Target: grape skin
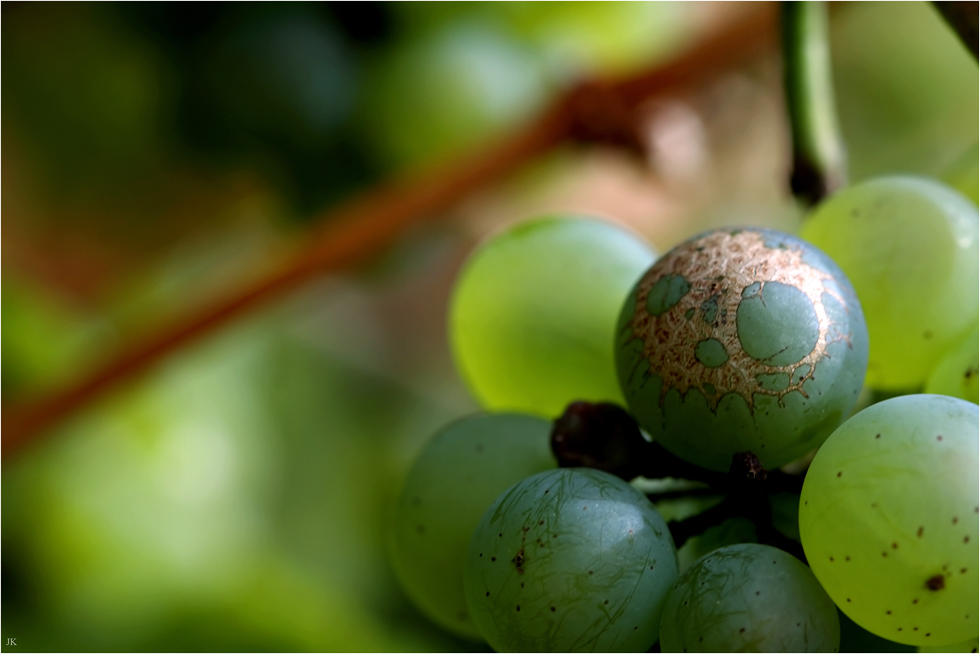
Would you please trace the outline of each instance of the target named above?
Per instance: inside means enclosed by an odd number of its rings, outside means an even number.
[[[746,543],[726,546],[704,556],[683,574],[668,596],[662,619],[660,635],[661,650],[665,652],[835,652],[840,645],[840,627],[836,607],[807,567],[791,555],[770,546]]]
[[[950,348],[929,375],[924,389],[926,393],[947,395],[980,404],[980,332],[975,328],[968,336]]]
[[[676,552],[666,524],[646,497],[621,479],[595,469],[575,468],[538,473],[508,490],[486,512],[470,543],[465,581],[467,598],[474,619],[491,646],[498,651],[645,651],[656,641],[664,598],[678,575]]]
[[[549,445],[550,423],[537,417],[517,414],[477,414],[454,422],[437,433],[421,452],[408,475],[394,511],[390,547],[392,563],[402,586],[420,609],[438,624],[462,637],[477,640],[482,639],[469,614],[463,591],[463,577],[466,553],[472,533],[487,507],[509,486],[533,474],[557,466]]]
[[[819,450],[808,471],[801,496],[799,533],[811,568],[838,607],[863,628],[886,639],[913,645],[941,646],[965,640],[978,632],[977,600],[980,589],[978,535],[980,524],[977,492],[979,459],[977,434],[980,427],[977,404],[939,395],[913,395],[894,398],[871,406],[844,423]]]
[[[873,388],[898,391],[920,388],[938,358],[977,323],[980,291],[977,272],[980,256],[976,206],[956,191],[939,182],[923,178],[898,176],[877,178],[844,189],[817,207],[804,225],[800,235],[823,250],[843,269],[853,286],[864,310],[870,338],[870,353],[866,383]]]
[[[524,411],[550,418],[560,415],[568,403],[577,400],[623,402],[614,368],[613,342],[618,312],[633,283],[656,257],[644,240],[620,227],[599,220],[567,217],[550,217],[522,223],[492,237],[471,256],[457,280],[450,309],[450,334],[455,364],[475,397],[487,409]]]

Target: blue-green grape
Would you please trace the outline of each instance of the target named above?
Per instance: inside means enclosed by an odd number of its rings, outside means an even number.
[[[715,470],[728,471],[735,453],[752,451],[767,468],[779,467],[817,448],[849,414],[858,397],[866,371],[868,336],[860,305],[844,274],[827,256],[799,238],[766,228],[717,229],[697,236],[672,249],[643,274],[624,303],[618,324],[616,362],[620,382],[632,414],[653,439],[684,460]]]
[[[668,652],[836,652],[840,643],[840,627],[836,608],[808,567],[787,552],[765,545],[744,543],[723,547],[701,558],[680,577],[668,596],[662,618],[660,633],[661,651]]]
[[[919,647],[918,651],[924,654],[943,653],[977,653],[980,646],[980,638],[976,637],[962,642],[940,647]]]
[[[547,218],[519,224],[490,239],[472,255],[458,279],[453,295],[450,319],[451,339],[456,365],[477,399],[488,409],[524,411],[552,418],[561,414],[568,403],[578,400],[623,402],[614,367],[613,338],[619,308],[636,279],[655,257],[646,242],[624,229],[599,220],[568,218]]]
[[[968,336],[949,349],[929,375],[924,389],[926,393],[948,395],[980,404],[980,330],[975,328]]]
[[[977,323],[980,293],[977,207],[953,189],[930,179],[897,176],[873,179],[842,190],[818,206],[803,227],[800,235],[826,252],[841,267],[853,285],[866,317],[870,341],[867,385],[880,390],[920,389],[936,360]]]
[[[472,533],[486,509],[508,487],[529,476],[557,466],[550,449],[550,423],[537,417],[515,414],[479,414],[454,422],[436,434],[421,453],[409,472],[395,509],[391,542],[391,556],[395,571],[406,592],[423,612],[443,627],[463,637],[481,639],[469,613],[463,591],[463,579],[466,553]]]
[[[883,401],[856,414],[835,431],[818,451],[808,471],[801,494],[800,530],[803,547],[814,574],[839,608],[864,629],[887,639],[912,645],[944,646],[975,636],[979,628],[977,603],[980,589],[978,570],[980,526],[978,487],[980,413],[976,404],[940,395],[907,395]]]
[[[465,580],[467,600],[475,622],[491,646],[498,651],[549,652],[586,651],[645,651],[656,642],[663,602],[678,574],[676,551],[666,524],[646,497],[621,479],[597,470],[580,468],[555,470],[534,475],[506,491],[490,506],[474,533],[468,552]]]

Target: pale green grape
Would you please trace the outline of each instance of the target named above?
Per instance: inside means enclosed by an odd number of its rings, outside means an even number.
[[[396,506],[391,544],[391,553],[395,571],[407,593],[428,616],[447,629],[467,638],[481,638],[467,610],[463,589],[463,577],[466,553],[472,533],[486,509],[508,487],[533,474],[557,466],[550,449],[550,423],[537,417],[515,414],[479,414],[454,422],[436,434],[421,453],[409,473]]]
[[[661,622],[660,644],[662,652],[835,652],[840,644],[840,628],[836,607],[807,566],[786,552],[766,545],[743,543],[720,548],[701,558],[683,574],[668,595]]]
[[[958,643],[951,645],[939,647],[919,647],[918,651],[925,654],[940,653],[977,653],[980,646],[980,638],[974,636],[974,638]]]
[[[878,178],[846,188],[817,207],[800,234],[835,260],[852,283],[863,308],[871,343],[866,383],[874,388],[898,390],[920,388],[935,361],[977,322],[980,292],[977,207],[960,194],[939,182],[922,178],[896,176]]]
[[[978,570],[980,526],[977,488],[980,463],[978,405],[942,395],[909,395],[883,401],[856,414],[835,431],[816,454],[805,479],[800,506],[800,532],[806,556],[815,575],[840,609],[865,629],[884,638],[906,644],[940,646],[961,641],[978,634],[978,593],[980,589]]]
[[[656,641],[663,602],[678,574],[676,553],[667,525],[646,497],[621,479],[597,470],[574,468],[539,473],[508,489],[486,512],[470,541],[465,580],[467,600],[474,619],[491,646],[498,651],[549,652],[574,651],[645,651]]]
[[[980,330],[975,328],[972,333],[949,349],[929,375],[924,389],[926,393],[948,395],[976,403],[980,402]]]
[[[569,218],[548,218],[520,224],[490,239],[470,258],[459,278],[454,291],[450,319],[451,338],[457,367],[478,399],[488,409],[525,411],[549,417],[557,417],[572,400],[624,402],[616,376],[613,354],[614,332],[619,310],[634,282],[655,258],[652,250],[639,237],[617,226],[597,220]]]

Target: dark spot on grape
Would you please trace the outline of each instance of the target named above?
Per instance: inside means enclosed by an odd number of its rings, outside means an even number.
[[[837,475],[836,475],[839,479],[842,475],[842,471],[838,471]]]
[[[490,592],[488,590],[485,594],[485,596],[489,597],[490,596]]]
[[[875,502],[871,504],[871,508],[877,508],[878,504]]]
[[[698,642],[703,642],[703,637],[700,637]]]
[[[520,605],[516,605],[516,611],[518,611],[518,613],[521,609]]]
[[[739,633],[744,633],[746,629],[743,627],[744,628],[740,628]]]
[[[416,528],[417,533],[421,535],[425,533],[425,527],[422,525],[418,525]]]
[[[685,601],[684,604],[684,606],[687,606],[688,605],[688,601]]]
[[[887,557],[888,556],[887,552],[882,552],[882,556],[885,557]]]
[[[875,437],[876,439],[880,439],[881,435],[879,432]]]
[[[963,541],[964,543],[968,543],[970,538],[968,534],[967,536],[964,537]]]
[[[937,435],[937,441],[942,441],[942,435]]]
[[[760,591],[756,591],[755,594],[757,596],[758,596],[762,593]]]
[[[942,590],[945,586],[944,577],[941,575],[935,575],[927,580],[925,585],[929,589],[933,591]]]
[[[502,537],[503,535],[504,534],[500,533],[499,532],[498,537]]]
[[[496,557],[491,557],[491,561],[494,562],[496,561]]]
[[[845,561],[850,561],[850,557],[849,556],[845,556]]]
[[[557,538],[558,536],[557,534],[553,534],[552,536],[553,538]]]
[[[921,538],[924,532],[924,529],[921,525],[918,529],[917,533],[917,537],[919,537]]]
[[[832,562],[834,562],[834,558],[831,556],[830,558],[829,556],[829,561]]]
[[[958,522],[958,517],[953,517],[952,520],[952,524],[957,524]]]
[[[886,610],[886,614],[889,615],[891,615],[892,611],[890,610]]]
[[[931,331],[926,331],[923,333],[923,337],[926,339],[931,339],[933,335]]]
[[[898,630],[896,631],[902,631],[902,628],[900,627],[896,629]]]
[[[539,521],[539,526],[544,524],[544,520],[540,520],[542,521]]]
[[[515,564],[518,573],[523,574],[524,552],[524,548],[520,549],[512,560]]]
[[[851,601],[851,599],[850,598],[846,598],[846,600],[849,604]]]
[[[966,569],[965,567],[960,569],[960,573],[963,574],[967,572],[967,567]]]
[[[638,628],[638,626],[634,626],[634,630],[637,630]]]
[[[544,494],[548,494],[549,492],[549,491],[547,488],[544,492]]]
[[[912,600],[912,603],[913,605],[918,603],[918,598],[916,598]]]
[[[479,553],[479,557],[481,557],[484,555],[481,553]]]
[[[652,566],[651,564],[649,567],[650,570],[653,570],[654,568],[653,564]]]
[[[609,601],[608,599],[603,602],[605,603],[603,604],[608,605]]]
[[[800,627],[801,625],[800,621],[799,623],[798,621],[796,624],[797,627]]]
[[[522,581],[520,584],[520,588],[524,589],[525,585]]]
[[[593,575],[593,571],[591,570],[589,570],[588,573],[589,575]]]
[[[918,627],[913,627],[913,631],[918,631]]]
[[[928,632],[924,635],[927,637],[931,636],[931,634],[932,633]]]
[[[893,542],[891,546],[892,546],[892,549],[898,549],[898,544],[897,542]]]
[[[524,527],[523,530],[524,533],[526,533],[528,532],[530,528],[528,527]]]
[[[556,612],[556,607],[552,606],[553,607],[550,607],[551,612]]]

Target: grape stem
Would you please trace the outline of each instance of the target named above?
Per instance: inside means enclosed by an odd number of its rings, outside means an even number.
[[[654,479],[671,478],[703,482],[707,487],[670,491],[648,495],[651,502],[693,496],[724,495],[721,503],[695,516],[669,524],[676,546],[680,547],[690,538],[733,517],[746,517],[755,526],[759,542],[777,547],[806,562],[801,545],[773,527],[770,495],[780,492],[800,493],[804,475],[791,475],[781,471],[768,471],[752,452],[736,453],[727,472],[709,470],[688,462],[673,454],[658,443],[646,440],[632,416],[623,408],[615,404],[578,401],[570,404],[554,422],[551,437],[552,449],[561,467],[590,467],[616,475],[628,481],[638,476]]]
[[[792,170],[790,176],[790,187],[794,195],[810,207],[846,184],[846,156],[838,122],[831,76],[831,65],[829,52],[827,7],[825,2],[808,0],[801,2],[782,2],[782,47],[784,58],[784,88],[792,142]]]

